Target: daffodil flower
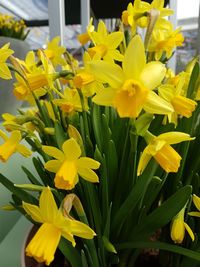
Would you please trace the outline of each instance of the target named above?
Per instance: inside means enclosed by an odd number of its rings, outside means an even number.
[[[149,138],[147,147],[144,150],[140,158],[138,166],[137,174],[139,175],[143,172],[151,158],[154,157],[154,158],[158,163],[167,173],[172,172],[177,172],[179,168],[181,159],[181,157],[171,145],[179,143],[185,141],[193,140],[194,138],[190,137],[190,135],[185,133],[179,132],[167,132],[169,133],[165,133],[158,135],[160,136],[153,136],[153,135]]]
[[[126,25],[132,26],[131,27],[134,34],[136,30],[137,25],[138,27],[144,28],[148,26],[148,19],[147,14],[150,10],[155,9],[159,11],[159,18],[172,15],[173,14],[173,10],[164,7],[164,0],[153,0],[151,4],[148,3],[144,1],[139,0],[135,0],[133,4],[129,3],[127,7],[127,10],[123,11],[122,16],[122,22]]]
[[[58,64],[63,65],[67,64],[66,63],[65,58],[64,60],[63,54],[66,50],[65,47],[59,45],[60,41],[60,37],[59,36],[55,36],[51,41],[47,43],[47,47],[44,51],[45,55],[50,59],[54,66],[57,66]]]
[[[198,195],[193,194],[193,202],[195,206],[198,210],[199,211],[193,211],[188,213],[188,215],[198,217],[200,217],[200,197],[196,196]]]
[[[11,79],[12,77],[9,69],[5,62],[8,58],[10,56],[15,52],[9,48],[9,44],[8,44],[4,45],[4,46],[0,48],[0,77],[4,79]]]
[[[109,83],[109,87],[99,90],[93,98],[93,100],[96,104],[108,106],[112,106],[117,109],[117,111],[120,117],[125,117],[136,118],[143,109],[149,113],[162,114],[168,114],[174,111],[171,104],[164,100],[151,90],[160,85],[165,76],[166,70],[165,66],[159,62],[154,62],[146,63],[146,57],[143,43],[140,36],[136,35],[131,41],[125,53],[122,64],[122,68],[118,65],[102,61],[90,62],[91,69],[94,73],[97,79],[105,83]]]
[[[0,129],[0,136],[5,142],[1,145],[0,146],[0,160],[4,162],[6,162],[10,157],[12,155],[16,152],[18,152],[25,157],[29,157],[32,153],[29,149],[24,146],[25,145],[20,144],[20,142],[22,139],[22,137],[20,131],[12,131],[11,136],[9,137],[2,131]]]
[[[92,58],[97,54],[102,58],[107,61],[114,62],[114,60],[121,61],[123,60],[123,56],[117,49],[117,48],[122,41],[124,37],[122,32],[114,32],[109,34],[103,21],[100,21],[98,25],[97,32],[95,31],[91,32],[91,37],[93,44],[94,42],[94,47],[88,48],[88,52]]]
[[[73,235],[88,239],[92,239],[95,235],[94,231],[87,225],[83,223],[65,216],[62,214],[61,210],[58,209],[55,201],[53,195],[48,187],[45,187],[40,195],[39,206],[34,205],[24,202],[23,203],[23,207],[27,214],[36,222],[42,224],[37,232],[26,248],[26,253],[27,255],[35,258],[38,262],[45,262],[46,265],[50,265],[53,260],[56,249],[62,236],[71,242],[74,247],[76,243]]]
[[[83,56],[83,63],[84,67],[78,70],[76,75],[74,76],[73,83],[76,88],[81,90],[84,96],[88,97],[93,96],[95,92],[103,88],[103,87],[102,83],[97,80],[94,74],[91,70],[90,68],[90,64],[93,60],[98,59],[100,59],[99,55],[97,54],[93,57],[90,56],[88,52],[85,52]]]
[[[88,26],[87,27],[87,31],[84,33],[78,35],[78,39],[81,44],[84,45],[91,40],[91,34],[95,29],[93,25],[93,18],[91,18]]]
[[[193,242],[195,238],[192,230],[187,223],[184,222],[184,220],[185,206],[175,217],[172,222],[171,229],[171,238],[175,243],[180,244],[182,243],[185,235],[185,231],[187,231],[190,236]]]
[[[156,60],[159,60],[162,56],[164,51],[166,53],[166,57],[169,58],[171,57],[174,49],[178,46],[182,46],[184,39],[183,35],[180,32],[181,29],[179,28],[175,30],[174,31],[173,26],[170,21],[168,21],[164,19],[159,19],[156,24],[154,29],[152,35],[148,48],[149,53],[150,52],[154,52]]]
[[[167,101],[170,102],[174,109],[174,112],[168,115],[169,122],[173,122],[173,123],[177,124],[177,116],[180,115],[187,118],[191,117],[192,113],[195,109],[197,105],[197,103],[193,100],[188,98],[183,95],[182,94],[184,90],[183,89],[185,82],[185,75],[182,75],[176,84],[177,85],[170,84],[166,84],[162,85],[158,88],[158,92],[161,97]]]
[[[75,89],[65,88],[63,97],[59,99],[54,99],[53,102],[56,105],[60,107],[63,112],[69,115],[76,111],[82,111],[82,107],[80,97],[77,90]],[[87,108],[87,104],[85,100],[85,105]]]
[[[81,151],[80,147],[76,141],[72,137],[63,143],[62,147],[62,151],[55,147],[49,146],[42,146],[43,151],[50,156],[54,157],[56,160],[51,160],[47,162],[44,166],[48,171],[56,173],[54,181],[57,188],[62,189],[70,190],[74,188],[78,181],[79,180],[78,175],[79,175],[86,180],[94,183],[99,181],[97,174],[92,169],[99,169],[100,163],[91,158],[87,157],[81,157]]]

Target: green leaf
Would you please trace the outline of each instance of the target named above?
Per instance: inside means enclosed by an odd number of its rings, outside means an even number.
[[[127,249],[140,248],[144,249],[145,248],[151,248],[169,251],[175,253],[183,255],[191,258],[195,260],[200,261],[200,253],[195,251],[191,250],[178,246],[165,243],[161,242],[147,241],[136,241],[132,242],[129,242],[116,245],[117,250]]]
[[[38,201],[30,194],[21,189],[14,186],[14,183],[13,183],[4,176],[5,175],[0,174],[0,183],[3,185],[11,192],[19,198],[22,200],[20,201],[22,201],[34,204],[38,204]]]
[[[101,152],[102,150],[103,142],[101,132],[101,127],[102,123],[101,120],[101,116],[100,107],[98,105],[94,104],[93,103],[93,107],[91,115],[92,115],[92,124],[95,137],[96,143],[100,150]]]
[[[144,222],[134,228],[132,234],[132,238],[133,236],[135,240],[140,240],[147,236],[151,234],[158,229],[161,228],[172,220],[173,217],[182,209],[189,199],[192,192],[192,187],[188,185],[180,189],[174,194],[164,202],[156,209],[150,214],[146,217],[144,218]]]
[[[135,126],[137,135],[144,136],[149,127],[151,123],[154,118],[154,115],[152,114],[145,113],[139,117],[135,122]]]
[[[36,185],[42,185],[34,176],[26,167],[22,166],[22,170],[26,173],[27,177],[31,183],[35,184]]]
[[[115,235],[121,228],[126,219],[127,219],[138,203],[141,198],[142,198],[144,194],[144,190],[148,185],[154,175],[155,171],[157,168],[157,163],[154,161],[152,159],[143,173],[138,179],[136,183],[132,188],[132,189],[124,202],[120,207],[114,217],[113,222],[113,230],[112,228],[113,233],[111,234]]]
[[[117,252],[113,244],[109,241],[107,237],[103,236],[102,237],[103,243],[105,248],[108,252],[115,253],[116,255]]]
[[[82,267],[81,261],[81,257],[76,248],[72,247],[71,243],[62,237],[59,244],[59,248],[60,250],[69,262],[70,263],[72,267]]]
[[[63,142],[67,140],[67,134],[63,129],[63,128],[60,123],[61,122],[56,122],[55,125],[55,135],[57,143],[59,147],[59,149],[62,149],[62,144],[65,143]]]
[[[187,95],[188,98],[192,98],[192,99],[194,98],[194,94],[196,82],[199,76],[200,69],[199,68],[199,64],[200,63],[196,62],[192,71],[188,88]]]
[[[36,170],[40,178],[45,186],[49,186],[54,187],[53,179],[52,178],[52,174],[48,173],[47,172],[44,168],[44,166],[42,162],[39,157],[35,158],[35,156],[32,160]]]
[[[87,261],[86,256],[83,249],[82,251],[81,249],[81,257],[82,267],[89,267]]]

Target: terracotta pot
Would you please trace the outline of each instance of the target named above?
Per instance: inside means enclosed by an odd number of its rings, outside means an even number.
[[[16,100],[15,96],[13,94],[13,87],[14,79],[8,80],[4,80],[0,78],[0,115],[7,112],[15,114],[17,110],[21,105],[23,101]],[[1,47],[7,43],[10,43],[10,48],[15,51],[14,56],[15,56],[21,59],[24,59],[27,53],[30,49],[29,45],[24,41],[12,38],[0,36],[0,47]],[[0,119],[1,121],[1,116]]]

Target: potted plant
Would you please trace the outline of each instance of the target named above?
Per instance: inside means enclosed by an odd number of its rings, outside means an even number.
[[[5,209],[16,209],[37,226],[36,232],[26,246],[25,251],[27,256],[33,258],[41,265],[53,266],[58,250],[64,255],[64,262],[72,267],[145,266],[197,266],[200,260],[199,245],[200,188],[199,171],[200,164],[198,150],[200,140],[199,107],[199,63],[197,58],[193,59],[182,73],[175,73],[167,67],[166,63],[173,54],[174,48],[184,42],[180,29],[176,29],[163,17],[173,12],[163,7],[165,2],[154,0],[151,5],[137,0],[137,5],[130,3],[122,16],[122,23],[117,31],[109,33],[101,20],[96,30],[90,21],[87,32],[78,37],[82,43],[91,42],[83,56],[81,64],[59,44],[59,37],[51,41],[45,50],[38,50],[36,58],[33,51],[29,52],[24,62],[12,56],[12,66],[8,65],[18,80],[14,85],[14,94],[17,99],[24,100],[31,104],[31,108],[25,111],[20,110],[18,115],[5,114],[3,125],[8,132],[0,132],[4,142],[0,147],[0,158],[5,164],[14,153],[18,153],[25,157],[29,157],[33,151],[39,155],[32,158],[32,163],[36,170],[36,175],[24,166],[22,167],[27,177],[27,184],[12,183],[12,178],[0,174],[0,182],[13,193],[11,201]],[[137,32],[138,27],[146,27],[146,35],[144,41]],[[24,138],[30,147],[20,143]],[[0,49],[0,54],[6,52],[5,47]]]
[[[14,51],[16,57],[21,58],[19,59],[24,59],[26,54],[30,49],[29,45],[25,40],[29,32],[29,30],[27,30],[26,26],[23,20],[19,20],[15,18],[12,16],[4,14],[0,14],[0,46],[2,46],[8,43],[10,44],[10,48]],[[2,89],[0,92],[0,97],[1,101],[0,108],[0,115],[4,112],[16,112],[18,107],[20,107],[21,103],[20,101],[15,101],[15,100],[12,94],[13,85],[14,81],[12,80],[8,81],[4,81],[2,80],[0,84],[0,86]],[[5,86],[7,88],[4,90]]]

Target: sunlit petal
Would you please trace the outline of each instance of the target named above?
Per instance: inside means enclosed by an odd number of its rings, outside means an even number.
[[[160,85],[165,76],[166,72],[166,70],[165,65],[159,62],[151,62],[147,64],[146,65],[143,69],[140,76],[140,79],[144,85],[146,87],[149,89],[153,89]]]

